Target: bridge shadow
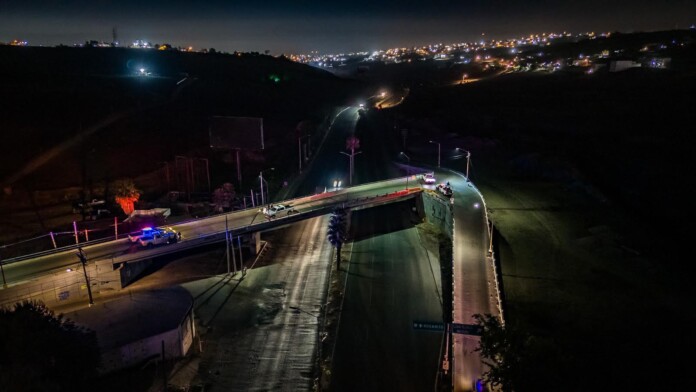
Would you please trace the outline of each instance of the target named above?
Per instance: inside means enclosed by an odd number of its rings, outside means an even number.
[[[351,223],[349,231],[349,237],[355,242],[365,240],[382,235],[409,229],[422,221],[417,211],[415,198],[401,202],[394,203],[381,206],[354,211],[351,217]]]
[[[241,283],[243,279],[242,280],[238,274],[236,277],[229,275],[224,276],[218,281],[213,283],[209,289],[216,288],[208,293],[206,299],[197,304],[195,310],[199,311],[201,307],[209,305],[219,291],[226,287],[231,286],[223,299],[218,301],[219,303],[207,321],[201,319],[201,323],[204,327],[210,325],[217,317],[221,311],[227,304],[229,300]]]

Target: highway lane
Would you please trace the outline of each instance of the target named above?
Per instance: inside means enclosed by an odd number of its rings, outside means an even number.
[[[348,107],[337,116],[331,126],[330,132],[327,136],[310,166],[303,182],[298,189],[297,194],[306,195],[315,193],[317,189],[332,188],[334,180],[341,180],[344,187],[349,186],[349,158],[339,152],[346,152],[346,138],[354,134],[356,124],[359,118],[358,111],[359,107]]]
[[[489,244],[488,229],[482,197],[471,184],[466,182],[464,176],[445,170],[435,170],[439,182],[450,182],[454,193],[454,220],[455,224],[454,241],[454,323],[474,324],[473,314],[488,314],[499,315],[494,273],[490,262],[487,257]],[[453,334],[453,345],[454,364],[453,373],[454,391],[471,391],[476,380],[480,378],[485,370],[478,352],[473,351],[478,347],[480,338],[474,336]]]
[[[340,322],[332,372],[331,391],[424,391],[433,390],[438,366],[442,334],[413,330],[412,324],[414,320],[442,321],[442,307],[440,298],[439,263],[435,255],[429,255],[421,245],[417,230],[409,219],[411,203],[404,202],[352,213],[351,225],[354,237],[344,302]]]
[[[324,239],[328,217],[322,216],[297,223],[269,233],[270,248],[253,271],[236,286],[229,283],[211,296],[201,295],[196,302],[196,313],[202,324],[210,328],[205,341],[215,342],[204,347],[201,364],[201,374],[205,381],[211,383],[210,391],[311,391],[318,339],[319,315],[326,300],[327,282],[331,260],[331,245]],[[196,283],[185,284],[195,295],[206,287]]]
[[[183,242],[203,237],[211,234],[225,232],[225,217],[227,216],[228,226],[231,230],[244,228],[254,224],[263,223],[266,219],[257,207],[249,209],[186,222],[173,225],[173,229],[182,233]],[[382,195],[404,189],[406,180],[388,182],[381,182],[368,184],[281,202],[293,206],[300,212],[318,208],[323,206],[359,198],[371,197],[377,195]],[[63,269],[76,264],[77,260],[73,249],[62,252],[41,256],[35,258],[4,265],[6,279],[9,285],[17,284],[50,271]],[[143,251],[139,245],[130,243],[128,239],[121,240],[92,245],[85,245],[84,251],[90,261],[113,258],[130,253]],[[282,223],[282,217],[276,220]]]

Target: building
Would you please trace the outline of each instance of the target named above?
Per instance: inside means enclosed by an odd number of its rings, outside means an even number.
[[[191,347],[196,333],[193,311],[193,299],[188,291],[179,286],[170,288],[139,293],[102,303],[64,315],[76,324],[90,329],[96,332],[102,363],[100,369],[102,374],[142,364],[153,359],[172,359],[185,356]]]
[[[626,70],[632,68],[641,67],[641,63],[636,62],[632,60],[612,60],[609,64],[609,72],[618,72]]]

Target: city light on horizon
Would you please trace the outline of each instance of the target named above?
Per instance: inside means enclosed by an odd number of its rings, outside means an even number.
[[[124,1],[117,4],[99,6],[83,0],[63,1],[60,5],[31,0],[26,2],[10,1],[0,5],[0,42],[25,41],[34,46],[76,45],[91,40],[110,42],[117,31],[120,43],[133,42],[148,36],[148,42],[198,48],[215,48],[219,51],[268,51],[276,55],[283,53],[333,53],[367,51],[390,47],[420,46],[432,42],[468,42],[483,41],[490,47],[493,39],[524,35],[545,43],[544,31],[580,31],[615,30],[624,31],[669,29],[678,26],[688,28],[694,21],[686,19],[696,12],[696,5],[686,5],[679,1],[651,2],[619,2],[609,5],[590,0],[581,6],[569,1],[554,4],[498,5],[467,2],[434,5],[424,1],[405,4],[394,1],[375,3],[361,0],[345,3],[331,2],[298,4],[294,2],[275,0],[260,6],[250,1],[243,1],[232,5],[227,2],[214,1],[204,4],[170,3],[159,1]],[[629,13],[619,12],[627,9],[635,10]]]

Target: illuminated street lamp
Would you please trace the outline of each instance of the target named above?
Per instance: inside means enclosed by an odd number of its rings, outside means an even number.
[[[440,168],[441,164],[441,144],[440,142],[436,142],[432,140],[430,140],[429,143],[436,144],[438,145],[438,162],[437,167]]]
[[[360,143],[359,139],[353,136],[349,136],[346,141],[346,149],[351,151],[350,154],[343,152],[339,152],[349,157],[349,185],[352,186],[352,182],[354,170],[354,156],[359,154],[362,152],[355,152],[356,149],[360,148]]]
[[[274,170],[274,167],[270,167],[272,168],[261,170],[260,173],[259,177],[260,179],[261,193],[261,197],[262,205],[265,205],[265,201],[263,183],[263,172],[269,170]]]
[[[466,176],[467,182],[470,182],[469,177],[470,158],[471,153],[467,150],[458,147],[454,150],[462,151],[466,152],[467,163],[466,168]]]

